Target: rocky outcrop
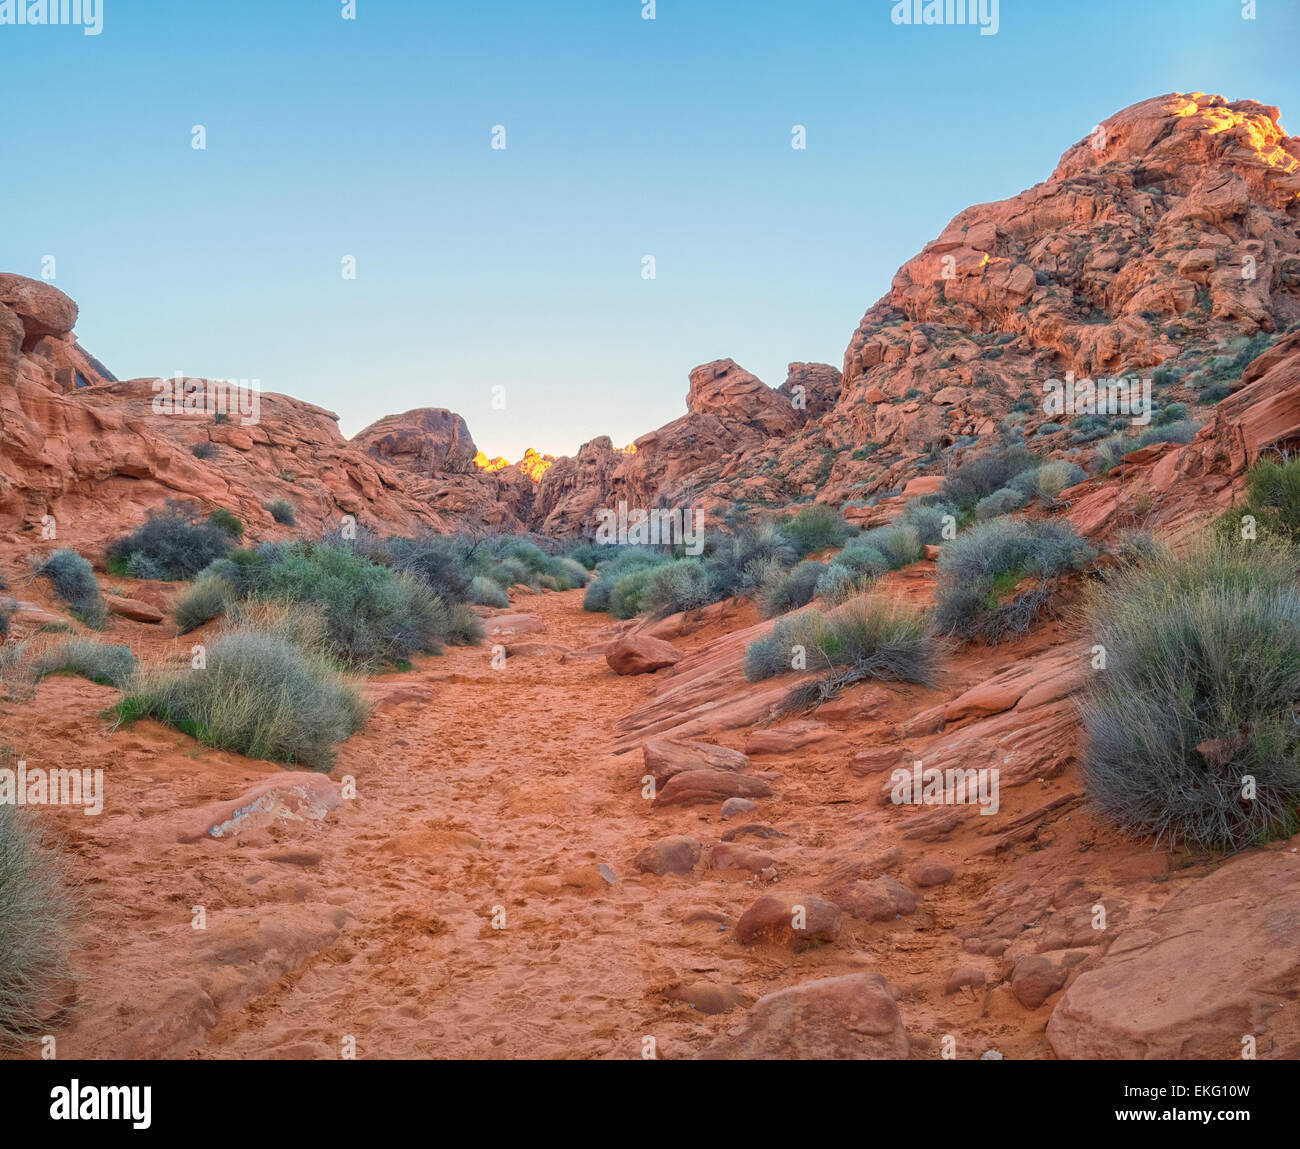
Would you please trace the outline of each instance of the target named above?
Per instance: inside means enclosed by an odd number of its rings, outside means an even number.
[[[1300,981],[1300,903],[1295,896],[1300,880],[1300,856],[1289,849],[1257,852],[1234,859],[1173,898],[1152,919],[1119,935],[1097,968],[1081,973],[1058,1003],[1046,1031],[1058,1058],[1239,1060],[1249,1040],[1259,1058],[1294,1059],[1300,1055],[1300,1010],[1295,991]]]

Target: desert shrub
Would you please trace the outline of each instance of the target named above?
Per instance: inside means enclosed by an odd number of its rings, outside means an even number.
[[[919,544],[932,545],[942,543],[945,519],[950,519],[954,526],[960,515],[959,508],[935,496],[923,496],[906,503],[897,520],[898,524],[912,527],[916,532]]]
[[[608,610],[617,618],[622,619],[633,618],[643,611],[643,597],[647,586],[655,567],[642,565],[634,567],[626,573],[620,576],[614,584],[609,596]]]
[[[60,980],[67,974],[68,928],[74,905],[63,876],[59,854],[44,842],[30,812],[7,803],[0,805],[0,1046],[13,1046],[42,1032],[48,1024]]]
[[[192,445],[190,449],[193,456],[202,460],[209,460],[218,456],[220,452],[219,445],[212,441],[202,440]]]
[[[983,638],[991,643],[1023,632],[1049,607],[1052,581],[1069,569],[1081,569],[1097,553],[1065,522],[1032,522],[1007,516],[978,524],[945,546],[938,561],[938,584],[936,592],[935,621],[938,631],[962,639]],[[1003,602],[1004,596],[1026,578],[1037,578],[1039,584]]]
[[[14,599],[0,599],[0,639],[7,637],[9,633],[12,618],[17,608],[17,604]]]
[[[1300,827],[1300,726],[1294,719],[1294,700],[1300,696],[1300,594],[1296,551],[1284,545],[1260,540],[1248,545],[1208,544],[1181,557],[1165,552],[1146,562],[1124,565],[1091,596],[1088,614],[1093,640],[1106,651],[1106,670],[1093,676],[1090,696],[1082,705],[1085,740],[1084,765],[1090,797],[1102,812],[1136,835],[1208,849],[1233,850],[1292,834]],[[1253,797],[1244,791],[1246,777],[1254,780]]]
[[[268,511],[276,522],[282,525],[296,526],[296,509],[290,501],[283,498],[268,501],[263,508]]]
[[[813,597],[819,580],[827,568],[824,564],[811,561],[803,561],[787,572],[777,570],[774,575],[762,588],[759,594],[758,605],[764,617],[773,617],[807,605]]]
[[[586,571],[593,571],[600,560],[606,556],[602,552],[606,549],[603,545],[588,541],[582,541],[572,547],[569,552],[568,557],[582,565]]]
[[[36,575],[50,579],[55,592],[69,607],[73,615],[89,627],[102,628],[108,624],[109,616],[90,562],[73,550],[60,548],[42,560],[35,560],[34,568]]]
[[[1119,531],[1112,548],[1112,553],[1122,563],[1133,563],[1150,562],[1162,557],[1167,553],[1167,548],[1147,530],[1131,528]]]
[[[646,548],[619,547],[610,549],[617,551],[614,555],[598,564],[596,577],[588,584],[584,599],[584,609],[590,611],[612,611],[612,597],[615,586],[626,576],[637,570],[651,567],[669,561],[663,553]]]
[[[224,508],[217,508],[208,517],[208,523],[236,540],[241,540],[244,533],[244,527],[240,519],[232,512]]]
[[[523,539],[508,539],[501,542],[493,566],[485,572],[505,587],[519,583],[536,590],[542,588],[562,591],[576,589],[586,586],[591,576],[582,564],[567,556],[549,554],[533,543]]]
[[[1300,540],[1300,457],[1281,460],[1262,458],[1256,461],[1247,472],[1243,501],[1222,515],[1216,522],[1216,531],[1225,536],[1239,538],[1245,515],[1255,519],[1255,534],[1260,535],[1274,535],[1293,541]]]
[[[107,549],[110,570],[117,574],[173,580],[190,579],[229,550],[232,544],[228,532],[209,522],[196,522],[192,514],[175,501],[169,501],[164,507],[150,513],[145,523],[135,531],[114,541]],[[134,574],[141,570],[153,571],[148,575]]]
[[[1159,411],[1154,420],[1154,425],[1161,426],[1186,420],[1188,409],[1185,403],[1175,402],[1167,405]]]
[[[1231,395],[1232,391],[1227,384],[1214,384],[1205,388],[1198,393],[1196,400],[1197,404],[1208,405],[1217,403]]]
[[[824,676],[792,688],[779,708],[781,714],[797,713],[821,704],[852,684],[867,679],[914,682],[933,686],[944,648],[921,613],[891,603],[859,597],[827,613],[811,608],[778,620],[770,634],[748,646],[743,666],[749,681],[759,681],[794,669],[825,670]]]
[[[979,500],[1009,485],[1015,476],[1040,464],[1041,458],[1023,446],[1011,446],[986,452],[964,461],[945,476],[942,492],[943,497],[963,510],[973,509]]]
[[[975,509],[977,519],[981,521],[1001,516],[1021,508],[1027,503],[1027,495],[1019,490],[1007,486],[979,500]]]
[[[88,639],[72,639],[61,645],[47,649],[34,656],[31,663],[31,671],[36,681],[55,674],[68,674],[78,676],[100,684],[123,688],[135,670],[136,658],[128,646],[112,645]]]
[[[507,593],[497,582],[485,576],[476,576],[471,580],[469,596],[471,602],[478,605],[493,607],[508,607],[510,601]]]
[[[891,569],[890,562],[878,549],[861,540],[848,543],[831,561],[831,566],[846,569],[858,579],[872,579],[878,577]]]
[[[186,634],[224,613],[237,596],[234,588],[228,581],[216,574],[205,574],[173,599],[171,607],[178,634]]]
[[[905,524],[891,524],[864,532],[857,541],[860,547],[876,551],[883,557],[891,570],[900,569],[920,560],[925,552],[915,528]]]
[[[429,534],[414,538],[389,538],[371,550],[368,557],[416,580],[447,602],[463,602],[469,598],[473,576],[470,572],[476,567],[485,566],[490,560],[487,549],[459,536],[441,536]],[[520,577],[526,573],[521,565]]]
[[[831,606],[839,605],[857,593],[865,581],[846,566],[833,563],[824,569],[818,578],[815,587],[815,594]]]
[[[714,598],[718,600],[735,596],[753,595],[769,575],[772,567],[787,568],[796,561],[795,549],[784,533],[772,519],[753,524],[745,524],[714,542],[712,549],[705,557],[704,563]]]
[[[251,757],[327,770],[333,764],[336,745],[363,726],[367,712],[358,687],[338,674],[327,657],[274,634],[238,631],[220,636],[209,645],[205,670],[160,668],[138,676],[116,710],[121,722],[152,718],[183,731],[203,743]]]
[[[660,617],[704,606],[715,600],[709,589],[709,579],[701,562],[690,558],[682,558],[659,566],[650,571],[641,595],[642,608]]]
[[[849,537],[850,531],[839,512],[828,505],[814,503],[800,509],[794,516],[780,524],[780,530],[797,557],[802,557],[810,553],[841,544]]]

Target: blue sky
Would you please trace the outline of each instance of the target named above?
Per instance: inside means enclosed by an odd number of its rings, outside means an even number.
[[[1063,151],[1114,110],[1165,91],[1210,91],[1279,105],[1292,132],[1300,109],[1294,46],[1300,39],[1300,3],[1259,0],[1256,20],[1242,20],[1242,0],[1001,0],[996,36],[968,27],[895,27],[889,0],[658,0],[655,20],[642,20],[642,0],[356,0],[356,21],[341,19],[341,0],[103,1],[103,31],[0,25],[0,69],[11,97],[0,130],[7,179],[0,188],[0,269],[39,276],[44,255],[57,258],[57,285],[81,304],[80,341],[121,377],[174,373],[248,379],[339,412],[345,435],[384,415],[426,405],[463,413],[480,448],[516,459],[527,446],[560,454],[601,433],[621,444],[682,414],[690,367],[729,356],[776,386],[790,360],[839,362],[861,314],[886,291],[894,271],[966,205],[1006,197],[1046,177]],[[791,148],[792,126],[806,126],[807,150]],[[191,148],[191,127],[205,126],[207,150]],[[356,256],[357,279],[342,279],[343,256]],[[493,126],[506,127],[506,149],[490,148]],[[642,256],[655,256],[656,279],[642,279]]]

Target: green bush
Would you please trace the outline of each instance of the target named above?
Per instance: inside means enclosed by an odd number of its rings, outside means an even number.
[[[511,604],[507,593],[498,583],[486,576],[475,576],[471,581],[469,594],[471,603],[490,607],[505,608]]]
[[[960,515],[960,510],[953,504],[948,503],[936,496],[922,496],[905,504],[896,524],[911,527],[917,532],[918,542],[923,545],[934,545],[944,541],[943,534],[946,519],[951,519],[954,526]]]
[[[14,1046],[45,1031],[56,1008],[57,987],[68,970],[69,924],[73,915],[73,903],[64,880],[59,855],[44,843],[30,812],[6,803],[0,805],[0,1046]]]
[[[68,674],[78,676],[100,684],[122,689],[135,671],[136,658],[128,646],[111,645],[89,639],[75,639],[44,651],[34,657],[30,666],[36,682],[54,674]]]
[[[683,558],[653,568],[650,572],[641,595],[642,609],[663,617],[683,611],[696,609],[714,601],[703,564],[695,559]]]
[[[840,514],[836,509],[824,504],[813,503],[800,509],[793,517],[780,524],[780,531],[798,558],[829,547],[840,546],[850,536],[850,530]]]
[[[612,597],[614,589],[623,578],[635,571],[659,565],[669,560],[662,552],[630,547],[606,547],[605,550],[614,552],[610,557],[598,563],[596,577],[588,584],[584,599],[584,609],[588,611],[613,611]],[[637,589],[637,594],[644,585],[643,579]],[[631,617],[637,613],[635,609],[632,614],[622,617]]]
[[[1091,695],[1082,707],[1085,733],[1084,769],[1092,802],[1130,833],[1174,844],[1230,851],[1295,833],[1300,826],[1300,728],[1293,714],[1300,695],[1300,568],[1293,548],[1258,540],[1249,544],[1210,544],[1180,557],[1164,551],[1146,561],[1126,565],[1092,595],[1088,614],[1093,641],[1105,649],[1106,667],[1092,676]],[[1246,777],[1254,780],[1253,798],[1243,789]]]
[[[1256,461],[1247,472],[1243,502],[1223,514],[1216,522],[1216,531],[1231,538],[1240,538],[1244,515],[1254,517],[1256,535],[1274,535],[1293,541],[1300,541],[1300,458],[1279,460],[1263,458]]]
[[[764,617],[773,617],[807,605],[812,600],[821,577],[827,569],[826,565],[818,562],[805,560],[786,573],[777,569],[760,591],[758,605]]]
[[[648,583],[655,569],[650,566],[636,566],[620,577],[613,585],[609,598],[609,610],[617,619],[630,619],[641,613],[643,609],[643,597]]]
[[[240,519],[232,512],[223,508],[217,508],[208,517],[208,523],[225,533],[235,540],[241,540],[244,533],[244,527]]]
[[[815,594],[831,606],[839,605],[858,593],[866,580],[855,574],[846,566],[833,563],[824,569],[818,578],[815,588]]]
[[[116,574],[170,580],[190,579],[230,550],[232,543],[228,533],[209,522],[195,522],[193,513],[174,501],[169,501],[163,508],[151,512],[143,525],[132,533],[114,541],[107,549],[110,570]]]
[[[14,599],[0,599],[0,639],[7,637],[9,633],[12,618],[17,608],[17,604]]]
[[[283,498],[268,501],[263,508],[268,511],[276,522],[282,525],[291,526],[296,526],[296,509],[290,501]]]
[[[173,599],[171,606],[178,634],[186,634],[224,613],[237,596],[234,588],[228,581],[216,574],[205,574]]]
[[[202,460],[210,460],[218,456],[220,452],[218,444],[211,441],[204,440],[195,443],[190,448],[193,456]]]
[[[185,732],[202,743],[256,758],[328,770],[334,761],[336,745],[361,728],[367,715],[358,686],[341,678],[326,657],[273,634],[245,631],[225,634],[208,645],[206,669],[159,669],[138,676],[116,711],[123,723],[150,717]]]
[[[34,560],[35,573],[50,580],[56,593],[69,607],[74,616],[86,625],[98,629],[106,627],[109,620],[109,613],[104,603],[90,562],[73,550],[60,548],[43,560]]]
[[[875,551],[882,556],[891,570],[901,569],[918,561],[923,557],[924,551],[917,530],[903,522],[873,529],[863,533],[858,540],[858,546]]]
[[[729,534],[712,541],[712,548],[703,561],[715,600],[755,594],[774,568],[782,569],[790,567],[796,560],[795,549],[773,519],[757,523],[741,525]]]
[[[993,643],[1024,632],[1049,607],[1053,581],[1069,569],[1082,569],[1097,553],[1065,522],[1036,522],[1004,516],[978,524],[945,546],[939,556],[934,620],[940,633],[967,640],[979,637]],[[1037,578],[1038,586],[1023,591],[1004,602],[1005,596],[1026,578]]]

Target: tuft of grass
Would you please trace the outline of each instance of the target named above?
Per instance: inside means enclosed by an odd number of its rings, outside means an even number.
[[[236,597],[235,589],[227,580],[215,574],[205,574],[173,599],[171,607],[178,634],[186,634],[226,612]]]
[[[0,804],[0,1046],[14,1046],[39,1034],[48,1023],[55,1007],[55,990],[68,969],[69,927],[74,911],[73,898],[64,879],[60,855],[44,841],[30,812],[9,804]]]
[[[814,503],[802,508],[793,516],[779,525],[780,531],[797,557],[842,544],[850,536],[850,530],[838,510],[825,504]]]
[[[343,679],[326,656],[274,633],[245,630],[222,635],[208,646],[205,669],[157,668],[137,676],[115,711],[123,724],[150,717],[190,735],[202,743],[255,758],[328,770],[334,762],[336,745],[364,726],[367,713],[358,685]]]
[[[764,617],[770,618],[807,605],[815,594],[820,580],[827,569],[826,565],[819,562],[804,560],[788,572],[775,568],[772,575],[759,592],[758,602],[759,608]]]
[[[641,609],[662,617],[704,606],[714,600],[703,564],[692,558],[683,558],[655,567],[649,571],[640,597]]]
[[[475,604],[491,607],[505,608],[509,606],[509,598],[506,590],[489,577],[479,575],[472,578],[469,590],[470,601]]]
[[[939,632],[967,641],[979,637],[991,643],[1022,633],[1049,608],[1054,580],[1070,569],[1081,569],[1096,556],[1096,551],[1077,535],[1072,526],[1063,522],[1033,522],[1006,516],[980,523],[944,547],[938,561],[938,582],[934,615]],[[1006,601],[1006,594],[1027,578],[1037,578],[1039,583]]]
[[[208,523],[227,534],[236,541],[243,539],[244,527],[240,519],[232,512],[224,508],[217,508],[208,517]]]
[[[93,629],[105,629],[109,621],[109,613],[104,603],[90,562],[73,550],[60,548],[43,560],[34,560],[34,573],[50,580],[56,593],[69,607],[74,616]]]
[[[1243,502],[1223,513],[1215,523],[1216,534],[1227,537],[1240,537],[1246,516],[1251,516],[1256,535],[1273,536],[1294,542],[1300,541],[1300,457],[1292,459],[1258,459],[1247,472]]]
[[[59,646],[50,648],[36,655],[30,665],[35,682],[52,675],[61,674],[75,675],[96,683],[123,689],[136,669],[135,655],[128,646],[112,645],[89,639],[72,639]]]
[[[1094,642],[1105,648],[1106,668],[1093,675],[1090,695],[1081,707],[1086,738],[1083,762],[1091,800],[1105,814],[1133,835],[1206,849],[1230,851],[1293,834],[1300,826],[1300,728],[1293,710],[1300,691],[1300,561],[1294,548],[1262,540],[1247,544],[1212,542],[1178,557],[1165,549],[1121,567],[1090,595],[1087,616]]]
[[[206,440],[202,440],[193,444],[190,449],[193,456],[201,460],[210,460],[217,457],[220,453],[220,449],[217,443]]]

